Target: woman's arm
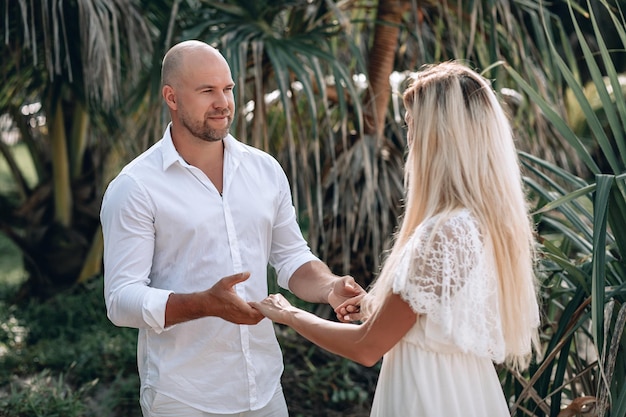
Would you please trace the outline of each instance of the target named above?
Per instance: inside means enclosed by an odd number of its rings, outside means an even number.
[[[274,294],[259,302],[250,302],[251,305],[273,321],[290,326],[302,336],[319,346],[331,352],[367,366],[372,366],[404,336],[417,320],[417,315],[401,297],[395,294],[391,294],[387,297],[378,313],[361,325],[333,322],[292,306],[281,294]]]

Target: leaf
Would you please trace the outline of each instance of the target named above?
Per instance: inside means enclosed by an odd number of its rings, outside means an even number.
[[[595,344],[599,352],[603,353],[604,339],[604,318],[606,265],[605,267],[606,253],[606,232],[608,205],[609,198],[612,186],[614,182],[614,176],[610,175],[596,175],[596,182],[597,188],[594,199],[594,225],[593,246],[592,275],[592,332]]]

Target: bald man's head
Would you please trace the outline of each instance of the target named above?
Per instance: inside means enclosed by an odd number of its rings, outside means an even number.
[[[166,54],[163,60],[162,71],[162,85],[161,92],[163,99],[169,110],[172,120],[172,137],[176,146],[180,146],[185,135],[194,137],[199,140],[212,141],[218,141],[227,136],[234,117],[235,109],[235,103],[233,91],[235,86],[228,63],[218,50],[202,42],[193,40],[180,43],[172,47]]]
[[[201,55],[206,56],[208,60],[215,59],[222,61],[226,63],[225,59],[217,49],[203,42],[195,40],[188,40],[179,43],[170,48],[166,54],[162,62],[161,87],[168,85],[175,87],[177,82],[185,70],[185,65],[188,57]]]

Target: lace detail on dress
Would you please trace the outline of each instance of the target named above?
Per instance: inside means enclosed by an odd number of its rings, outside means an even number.
[[[407,301],[415,312],[426,317],[425,336],[436,338],[438,343],[451,343],[463,350],[490,357],[497,362],[504,360],[504,343],[499,315],[496,274],[490,242],[480,231],[477,223],[468,210],[461,210],[442,221],[437,217],[429,218],[419,226],[406,244],[397,268],[393,284],[393,291]]]

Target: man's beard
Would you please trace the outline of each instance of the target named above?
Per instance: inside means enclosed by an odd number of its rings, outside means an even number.
[[[209,114],[205,114],[205,118],[201,121],[194,121],[187,118],[185,113],[181,113],[181,122],[194,136],[202,140],[210,142],[220,141],[228,135],[230,127],[233,121],[233,117],[227,109],[226,111]],[[211,128],[205,123],[211,117],[224,115],[228,113],[228,125],[223,129],[217,129]]]

